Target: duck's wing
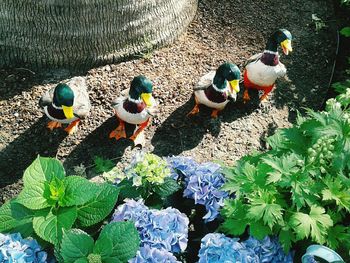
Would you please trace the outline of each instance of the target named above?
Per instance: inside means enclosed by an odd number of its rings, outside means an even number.
[[[194,88],[194,91],[200,90],[204,90],[210,86],[211,85],[212,85],[214,77],[216,72],[214,71],[212,71],[201,77],[199,81]]]
[[[74,101],[74,115],[79,118],[83,119],[84,118],[89,114],[91,107],[91,105],[89,97],[87,90],[87,84],[85,78],[81,77],[75,77],[66,82],[66,84],[73,90],[75,98]]]
[[[256,54],[252,56],[246,61],[245,60],[244,67],[244,68],[249,64],[257,62],[262,57],[263,53],[259,53],[257,54]]]
[[[52,87],[50,90],[46,91],[42,97],[40,98],[39,102],[39,106],[42,108],[46,107],[44,106],[48,106],[52,103],[55,87]]]
[[[129,91],[129,89],[128,89],[121,91],[120,96],[116,98],[112,101],[111,105],[113,108],[117,108],[119,104],[123,103],[126,99],[128,95]]]

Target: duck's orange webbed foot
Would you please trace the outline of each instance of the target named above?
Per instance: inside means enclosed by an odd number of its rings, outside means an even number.
[[[194,107],[187,115],[188,116],[192,116],[198,114],[200,110],[199,108],[199,104],[196,103]]]
[[[59,122],[54,121],[50,121],[47,125],[48,126],[46,127],[52,131],[54,129],[62,127],[61,123]]]
[[[247,103],[250,99],[249,93],[247,88],[246,90],[245,88],[243,96],[243,103]]]
[[[149,119],[145,122],[140,124],[138,128],[134,133],[129,139],[135,142],[137,140],[137,136],[146,128],[148,124],[150,119]]]
[[[214,108],[211,114],[211,118],[213,118],[213,119],[217,118],[220,111],[221,110],[215,109]]]
[[[78,119],[74,121],[69,124],[68,127],[65,128],[65,131],[70,135],[76,132],[78,128],[78,125],[80,121],[80,119]]]
[[[122,138],[126,138],[125,124],[124,121],[123,121],[119,119],[119,126],[109,134],[109,138],[116,138],[114,139],[118,140]]]

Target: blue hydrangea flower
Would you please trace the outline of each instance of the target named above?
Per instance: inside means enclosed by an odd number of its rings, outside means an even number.
[[[253,249],[256,254],[257,254],[259,258],[261,263],[269,263],[267,262],[276,263],[292,263],[293,261],[292,255],[290,252],[287,256],[284,252],[283,249],[278,240],[276,237],[271,238],[267,236],[262,240],[260,241],[252,237],[249,237],[249,239],[243,242],[247,248],[249,248]]]
[[[243,263],[256,263],[260,262],[259,259],[252,249],[246,248],[244,244],[238,242],[238,239],[233,239],[229,238],[222,234],[216,233],[210,233],[205,236],[201,241],[201,247],[199,251],[199,263],[205,263],[209,262],[214,263],[234,263],[238,262]]]
[[[176,156],[172,156],[174,157],[170,157],[166,158],[167,163],[168,162],[171,173],[170,177],[171,177],[176,180],[180,179],[178,178],[180,177],[184,178],[186,185],[190,177],[194,175],[197,168],[199,164],[191,158],[190,157]]]
[[[29,239],[22,239],[21,234],[17,233],[6,235],[0,233],[0,262],[9,263],[14,263],[12,262],[21,263],[31,262],[36,263],[42,263],[47,262],[47,253],[43,251],[37,241],[33,239],[27,238]]]
[[[169,208],[162,210],[149,209],[144,205],[142,200],[136,201],[129,199],[125,199],[126,203],[118,207],[115,211],[112,217],[112,221],[118,221],[129,220],[133,221],[140,235],[141,241],[141,245],[148,245],[153,248],[164,249],[168,251],[177,253],[186,250],[188,239],[188,228],[189,220],[185,214],[180,213],[177,209]]]
[[[173,254],[164,249],[153,248],[148,245],[143,245],[145,246],[141,247],[137,253],[136,257],[128,261],[130,263],[180,263]]]
[[[219,215],[219,210],[224,204],[224,199],[228,197],[228,193],[221,190],[221,188],[225,182],[225,178],[221,172],[220,165],[213,163],[208,162],[199,165],[196,170],[194,175],[190,177],[186,188],[184,191],[184,197],[190,198],[194,199],[196,204],[201,204],[206,207],[207,213],[203,218],[206,223],[213,220]]]

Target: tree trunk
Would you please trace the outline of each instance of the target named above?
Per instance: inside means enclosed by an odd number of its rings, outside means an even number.
[[[55,67],[82,68],[116,62],[144,51],[172,42],[183,32],[194,17],[197,7],[197,0],[0,0],[0,67],[9,66],[16,66],[32,68]]]

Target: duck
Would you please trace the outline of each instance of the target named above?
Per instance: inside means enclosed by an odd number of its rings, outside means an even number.
[[[126,138],[125,123],[133,124],[137,126],[136,127],[133,134],[128,138],[135,142],[140,133],[147,127],[150,121],[151,117],[153,117],[156,111],[156,102],[152,94],[153,90],[153,84],[146,76],[140,75],[133,78],[129,89],[124,91],[121,96],[116,99],[112,102],[112,106],[114,110],[116,116],[119,121],[118,127],[109,134],[109,138],[114,138],[118,140],[122,138]]]
[[[248,59],[243,73],[244,77],[244,85],[243,102],[245,103],[250,100],[248,89],[256,89],[264,92],[260,97],[260,102],[264,102],[267,98],[270,92],[274,89],[276,80],[281,77],[285,76],[287,71],[285,65],[280,62],[279,59],[278,46],[280,45],[285,55],[288,55],[292,50],[292,34],[286,29],[279,29],[270,36],[267,42],[265,50],[261,53],[254,55]]]
[[[239,82],[241,77],[241,73],[238,67],[234,64],[229,62],[225,62],[218,67],[216,71],[212,71],[202,76],[197,84],[194,88],[194,92],[195,104],[194,108],[186,116],[191,116],[196,114],[200,112],[199,105],[202,104],[212,109],[211,118],[217,118],[220,111],[222,111],[230,100],[236,100],[237,94],[240,90],[239,86]]]
[[[60,83],[46,92],[39,100],[39,105],[50,120],[46,127],[51,130],[62,127],[62,124],[69,124],[64,130],[70,135],[75,133],[81,120],[87,117],[91,109],[91,105],[88,93],[86,80],[82,77],[75,77],[65,82]]]

